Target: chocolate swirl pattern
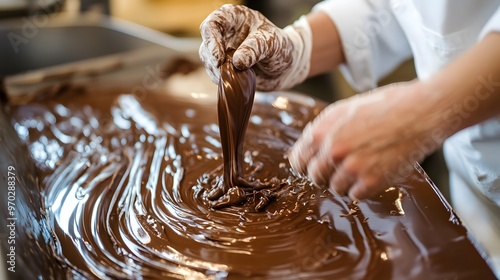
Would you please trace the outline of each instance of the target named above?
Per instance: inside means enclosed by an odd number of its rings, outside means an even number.
[[[451,210],[435,193],[426,175],[416,172],[406,184],[390,188],[377,200],[354,203],[345,198],[334,196],[292,173],[284,154],[298,137],[305,124],[324,107],[310,99],[283,94],[257,94],[243,147],[243,172],[246,178],[274,184],[268,191],[275,194],[273,201],[257,212],[255,207],[259,197],[252,198],[245,204],[214,210],[209,194],[223,177],[223,159],[215,108],[199,99],[178,100],[163,93],[151,93],[139,101],[134,95],[107,92],[89,92],[77,95],[64,94],[53,99],[11,108],[12,122],[22,140],[26,143],[39,170],[49,226],[53,233],[52,254],[66,271],[66,278],[165,279],[364,279],[441,278],[468,277],[486,279],[493,277],[489,268],[467,237],[467,233]]]

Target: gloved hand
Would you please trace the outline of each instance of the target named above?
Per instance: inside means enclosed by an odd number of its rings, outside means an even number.
[[[438,126],[443,122],[439,110],[426,108],[426,102],[421,102],[420,97],[424,86],[419,82],[410,82],[383,87],[371,92],[358,95],[332,104],[305,128],[300,138],[292,148],[288,156],[292,167],[295,171],[308,175],[317,185],[329,185],[334,192],[341,194],[347,194],[354,199],[364,199],[375,195],[395,183],[401,183],[414,167],[415,162],[421,161],[441,145],[447,135],[446,128]]]
[[[199,55],[204,64],[209,75],[214,83],[218,83],[220,76],[219,68],[224,62],[227,50],[236,49],[233,58],[233,65],[240,70],[244,70],[253,67],[257,77],[256,86],[258,90],[268,91],[289,88],[305,80],[309,74],[312,39],[310,28],[305,18],[298,19],[294,24],[283,29],[278,28],[260,13],[244,6],[227,4],[213,12],[201,23],[200,30],[203,41],[199,50]]]

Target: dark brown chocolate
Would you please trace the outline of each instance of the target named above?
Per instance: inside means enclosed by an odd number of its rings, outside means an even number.
[[[254,101],[256,76],[254,71],[251,68],[243,71],[238,70],[233,66],[232,59],[232,55],[235,51],[230,51],[225,62],[220,68],[221,74],[221,78],[218,87],[218,96],[217,113],[221,144],[222,148],[224,176],[221,184],[215,186],[208,195],[209,200],[213,200],[212,207],[216,209],[233,205],[238,205],[244,203],[249,203],[254,205],[255,210],[259,211],[264,209],[277,195],[273,192],[261,189],[272,187],[272,184],[263,184],[259,180],[253,181],[245,179],[243,168],[243,146],[247,127]]]
[[[108,91],[88,90],[78,94],[59,94],[51,99],[9,108],[12,123],[20,137],[27,145],[39,172],[48,226],[54,238],[47,238],[47,244],[54,250],[45,252],[59,266],[65,270],[66,277],[146,279],[239,279],[243,278],[274,279],[494,279],[493,273],[455,214],[423,171],[419,169],[403,184],[391,187],[378,198],[354,203],[344,197],[335,196],[293,173],[284,155],[298,137],[306,123],[314,118],[325,105],[306,97],[281,93],[256,94],[242,149],[241,170],[232,170],[233,174],[250,182],[263,182],[256,188],[243,188],[237,178],[232,184],[240,187],[222,194],[245,197],[239,204],[214,210],[212,192],[225,184],[223,152],[215,105],[198,97],[178,99],[164,92],[141,95],[140,102],[134,95]],[[237,154],[231,152],[227,158],[238,161]]]

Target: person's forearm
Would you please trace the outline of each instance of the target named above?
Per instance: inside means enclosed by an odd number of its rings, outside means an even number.
[[[345,59],[339,34],[334,23],[325,13],[319,11],[309,14],[307,18],[311,28],[313,45],[312,49],[310,71],[308,76],[310,77],[333,69],[345,62]]]
[[[447,137],[465,128],[483,121],[489,118],[500,115],[500,33],[490,33],[480,42],[460,57],[448,65],[427,81],[421,82],[421,96],[410,97],[412,103],[422,108],[422,118],[431,117],[431,122],[433,129],[438,129],[443,133],[443,137]]]

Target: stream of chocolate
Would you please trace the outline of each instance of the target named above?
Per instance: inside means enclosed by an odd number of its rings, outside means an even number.
[[[28,229],[35,223],[19,223],[20,234],[25,231],[47,244],[46,258],[54,260],[52,270],[60,269],[65,278],[162,279],[418,279],[494,279],[492,272],[457,217],[422,170],[418,170],[403,184],[390,187],[377,199],[353,203],[344,197],[335,196],[293,173],[284,154],[297,139],[306,123],[314,118],[325,105],[307,97],[281,93],[256,94],[241,153],[236,150],[225,152],[223,141],[234,141],[224,135],[222,127],[226,125],[232,135],[243,142],[244,125],[229,123],[235,114],[248,115],[242,108],[224,107],[229,114],[219,128],[216,108],[199,94],[191,98],[176,98],[167,92],[150,93],[139,97],[121,92],[92,90],[73,92],[69,90],[52,98],[9,108],[11,123],[28,149],[38,169],[40,187],[32,186],[31,192],[42,194],[44,207],[32,206],[46,219],[51,235]],[[214,210],[213,205],[227,194],[214,195],[225,183],[244,191],[244,201]],[[224,171],[225,160],[239,161],[241,155],[241,169],[234,168]],[[224,88],[226,99],[248,97],[237,90],[231,92]],[[240,178],[252,183],[258,182],[263,188],[247,188]],[[241,82],[252,78],[229,77]],[[28,208],[32,205],[27,201],[18,207]],[[240,101],[243,106],[252,100],[247,98]],[[38,278],[51,278],[41,274]]]
[[[221,67],[221,78],[218,87],[218,104],[217,110],[224,165],[224,175],[222,185],[215,188],[209,193],[209,199],[215,200],[212,206],[215,208],[220,208],[243,203],[250,194],[256,194],[256,189],[263,189],[264,185],[257,181],[250,182],[244,178],[243,168],[243,145],[246,131],[253,105],[255,93],[255,86],[256,78],[255,73],[251,68],[241,72],[233,66],[232,59],[232,55],[234,51],[228,53],[225,63]],[[273,193],[269,192],[258,192],[259,196],[259,201],[253,201],[256,210],[262,210],[268,203],[274,199]]]

